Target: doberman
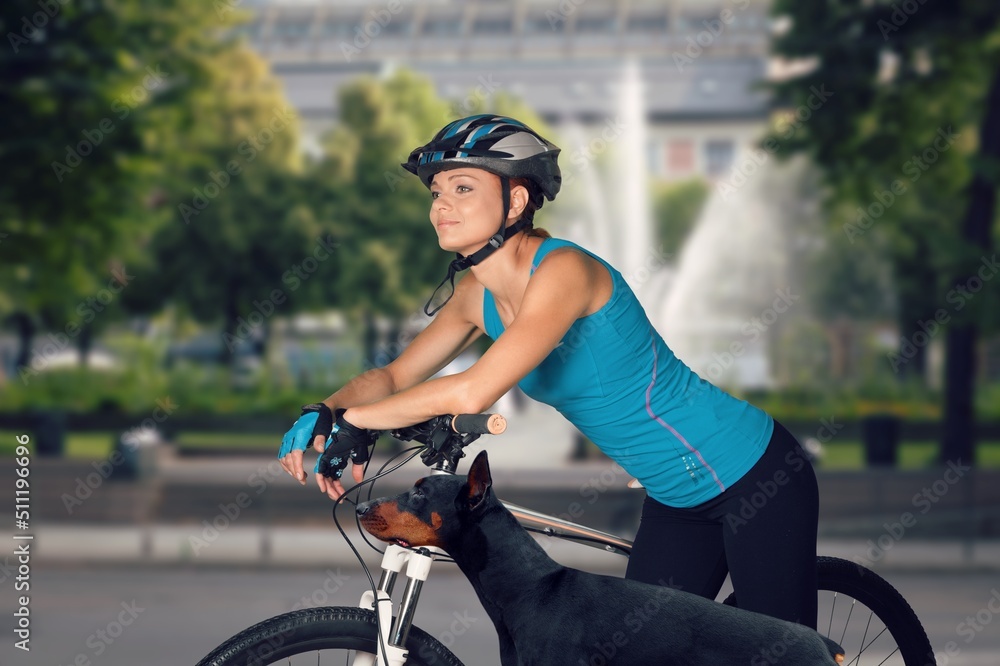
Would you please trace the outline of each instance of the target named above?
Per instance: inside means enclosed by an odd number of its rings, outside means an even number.
[[[693,666],[715,666],[744,663],[758,665],[832,666],[842,662],[844,651],[839,645],[804,626],[728,606],[679,590],[571,569],[554,562],[492,493],[492,480],[485,450],[476,457],[468,476],[436,475],[418,480],[410,490],[395,497],[378,499],[356,506],[363,527],[378,539],[406,547],[433,546],[446,550],[468,578],[498,631],[502,666],[622,664],[657,664]]]

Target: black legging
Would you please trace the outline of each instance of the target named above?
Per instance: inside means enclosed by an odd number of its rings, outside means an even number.
[[[668,585],[709,598],[715,598],[729,572],[739,607],[816,628],[817,607],[816,549],[818,510],[818,489],[814,470],[793,435],[775,421],[774,432],[761,459],[742,478],[717,497],[693,508],[672,508],[647,496],[625,577],[655,584]]]

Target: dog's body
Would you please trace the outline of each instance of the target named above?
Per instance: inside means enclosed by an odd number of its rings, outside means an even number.
[[[445,549],[468,577],[498,632],[502,666],[625,664],[657,664],[695,666],[721,666],[731,664],[817,666],[831,666],[842,661],[843,648],[806,627],[729,607],[683,591],[570,569],[554,562],[493,495],[485,451],[476,458],[468,477],[434,476],[422,479],[407,493],[357,506],[363,527],[379,539],[408,546],[430,545]]]

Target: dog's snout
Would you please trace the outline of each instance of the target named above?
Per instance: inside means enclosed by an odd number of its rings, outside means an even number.
[[[372,508],[373,502],[366,502],[360,503],[356,506],[356,513],[359,517],[365,515]]]

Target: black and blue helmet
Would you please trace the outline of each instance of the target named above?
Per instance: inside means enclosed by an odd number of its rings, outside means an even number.
[[[551,202],[560,190],[562,179],[557,160],[560,149],[520,121],[509,117],[492,114],[479,114],[456,120],[442,128],[429,143],[412,151],[403,167],[418,176],[428,189],[435,174],[444,170],[467,167],[483,169],[503,178],[527,178],[535,184],[538,191],[531,193],[537,207],[542,205],[542,195]]]
[[[483,247],[468,256],[459,255],[449,264],[448,273],[423,309],[429,317],[441,309],[454,293],[454,281],[457,273],[482,262],[502,246],[505,241],[531,225],[531,215],[525,216],[508,226],[507,221],[510,203],[511,178],[528,179],[534,186],[527,188],[535,208],[540,208],[545,198],[552,201],[560,190],[562,179],[557,160],[560,149],[518,120],[494,114],[480,114],[453,121],[440,130],[429,143],[412,151],[403,168],[417,175],[428,189],[435,175],[444,170],[467,167],[482,169],[500,177],[502,209],[498,230]],[[446,282],[451,283],[451,293],[439,304],[432,308],[433,299]]]

